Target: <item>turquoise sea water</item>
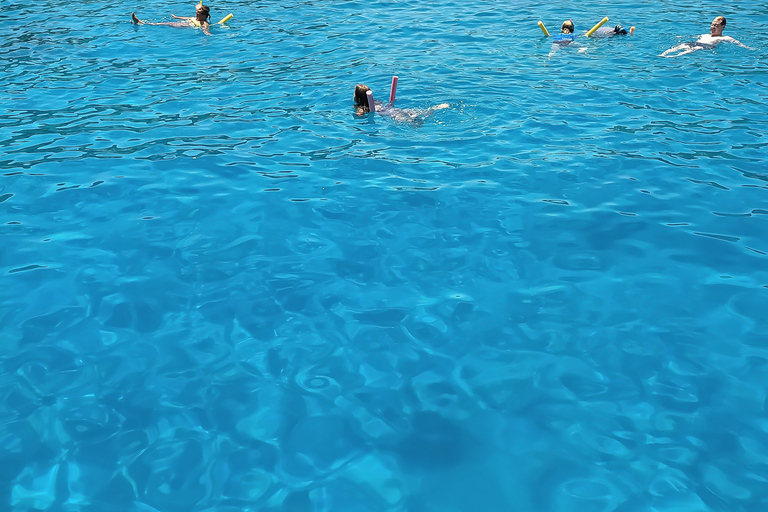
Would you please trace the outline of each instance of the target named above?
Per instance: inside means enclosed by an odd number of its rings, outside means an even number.
[[[129,24],[129,13],[156,22],[194,13],[194,2],[11,2],[2,7],[0,161],[0,510],[49,511],[765,512],[768,504],[768,56],[759,28],[768,23],[763,2],[566,3],[561,5],[486,1],[228,1],[211,3],[214,22],[231,11],[236,17],[207,38],[199,30]],[[355,116],[351,101],[354,84],[364,82],[386,100],[391,76],[399,75],[397,106],[420,109],[446,101],[451,106],[412,126],[379,115]],[[552,32],[570,17],[581,34],[604,16],[636,31],[632,37],[587,40],[555,52],[535,24],[541,19]],[[728,17],[726,32],[756,50],[726,44],[671,60],[657,55],[706,31],[716,13]]]

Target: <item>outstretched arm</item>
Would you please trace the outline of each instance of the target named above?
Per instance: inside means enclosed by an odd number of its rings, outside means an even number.
[[[752,48],[742,43],[734,38],[730,36],[724,36],[724,40],[734,43],[741,47],[752,50],[754,50],[754,48]]]
[[[171,14],[171,17],[175,19],[179,19],[184,20],[191,21],[195,18],[189,17],[180,17],[173,14]]]

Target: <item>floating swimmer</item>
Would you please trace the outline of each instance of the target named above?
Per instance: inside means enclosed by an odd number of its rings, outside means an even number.
[[[560,47],[564,47],[573,44],[576,36],[574,32],[575,28],[573,21],[570,19],[563,22],[561,26],[561,33],[552,36],[552,48],[548,56],[550,59]],[[546,36],[549,36],[549,33],[541,21],[538,21],[539,27]],[[579,46],[578,42],[575,46]]]
[[[702,49],[712,49],[719,43],[724,41],[734,43],[744,48],[753,49],[743,44],[730,36],[723,36],[722,33],[726,24],[726,19],[722,16],[717,16],[712,22],[710,28],[710,34],[701,34],[696,42],[687,42],[673,47],[663,52],[658,56],[665,57],[675,57],[687,54]]]
[[[201,28],[206,35],[211,35],[209,30],[211,25],[210,18],[210,7],[202,4],[202,0],[196,6],[196,13],[195,17],[182,17],[171,14],[172,18],[184,21],[180,22],[149,22],[140,20],[134,13],[131,13],[132,22],[136,24],[159,25],[163,25],[182,28],[187,27]],[[234,16],[231,13],[217,23],[218,24],[225,23]]]
[[[356,84],[353,98],[355,105],[357,115],[361,116],[366,113],[373,112],[389,117],[397,121],[405,122],[416,124],[423,122],[424,118],[439,110],[449,108],[449,103],[444,103],[425,109],[402,109],[394,107],[395,94],[397,83],[397,77],[393,77],[390,93],[390,101],[385,104],[380,101],[374,100],[371,89],[367,85],[361,84]]]
[[[561,33],[554,36],[554,43],[564,46],[573,43],[575,37],[574,30],[575,29],[573,21],[570,19],[563,22],[561,26]]]
[[[591,35],[594,37],[611,37],[617,35],[627,35],[633,33],[635,26],[631,27],[629,31],[620,25],[616,25],[615,27],[600,27]]]

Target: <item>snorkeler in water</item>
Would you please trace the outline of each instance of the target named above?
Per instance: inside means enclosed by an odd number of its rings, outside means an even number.
[[[200,27],[206,35],[210,35],[210,7],[209,7],[200,3],[196,5],[196,13],[195,17],[182,17],[171,14],[171,17],[175,19],[184,20],[183,22],[149,22],[140,20],[134,13],[131,13],[132,22],[136,24],[157,25],[163,25],[177,27]]]
[[[563,22],[561,26],[561,34],[555,34],[552,39],[552,46],[548,56],[548,58],[552,58],[553,56],[560,47],[564,47],[573,44],[576,36],[574,32],[575,30],[575,26],[573,20],[570,19]],[[577,42],[574,46],[578,47],[580,46]],[[586,48],[580,48],[580,52]]]
[[[626,35],[631,33],[624,28],[620,25],[616,25],[615,27],[601,27],[596,30],[592,35],[594,37],[611,37],[617,35]]]
[[[743,44],[730,36],[723,36],[722,34],[726,24],[726,19],[722,16],[717,16],[712,22],[710,26],[710,33],[699,36],[698,40],[694,42],[687,42],[673,47],[663,52],[658,56],[665,57],[675,57],[687,54],[702,49],[713,49],[719,42],[731,42],[748,49],[753,49]]]
[[[449,103],[444,103],[425,109],[402,109],[374,100],[374,107],[376,113],[389,117],[397,121],[413,123],[423,122],[423,119],[436,111],[449,108]],[[371,111],[368,103],[367,94],[371,89],[366,85],[358,83],[355,87],[353,99],[355,103],[356,112],[359,117]]]
[[[565,45],[571,44],[574,40],[574,29],[575,29],[573,21],[570,19],[563,22],[561,26],[561,34],[555,36],[554,41],[556,44]]]

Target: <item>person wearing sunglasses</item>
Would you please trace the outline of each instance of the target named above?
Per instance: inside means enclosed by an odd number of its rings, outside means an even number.
[[[729,36],[723,36],[722,34],[726,24],[726,20],[724,16],[717,16],[712,22],[710,26],[710,33],[699,36],[698,40],[694,42],[687,42],[673,47],[663,52],[658,56],[665,57],[675,57],[687,54],[702,49],[712,49],[719,43],[724,41],[734,43],[744,48],[753,49],[743,44],[737,40]]]

